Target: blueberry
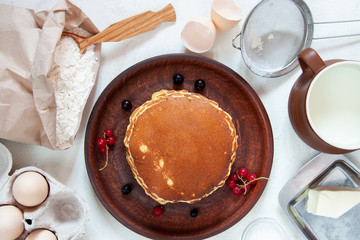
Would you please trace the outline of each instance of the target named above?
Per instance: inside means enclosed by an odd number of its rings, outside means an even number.
[[[173,81],[175,85],[180,85],[184,82],[184,78],[183,75],[177,73],[177,75],[176,73],[173,77]]]
[[[194,85],[196,90],[198,91],[202,91],[205,87],[205,85],[206,85],[204,80],[200,79],[199,79],[197,80],[196,80]]]
[[[122,103],[122,108],[126,110],[130,110],[132,108],[132,104],[131,101],[127,100],[123,100]]]
[[[190,216],[195,218],[196,217],[198,216],[198,210],[196,209],[192,209],[190,212]]]
[[[126,195],[130,194],[131,190],[131,186],[128,184],[127,184],[123,186],[121,190],[124,195]]]

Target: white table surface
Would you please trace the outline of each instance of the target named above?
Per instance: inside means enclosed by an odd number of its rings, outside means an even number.
[[[90,18],[100,30],[115,22],[148,10],[158,11],[171,1],[177,14],[177,23],[163,23],[155,30],[133,38],[117,43],[103,43],[102,48],[101,65],[96,84],[85,108],[82,122],[73,147],[64,151],[54,151],[41,147],[12,142],[1,139],[0,140],[12,153],[14,162],[12,171],[27,166],[35,166],[42,169],[61,182],[74,190],[86,201],[90,208],[90,219],[86,226],[86,233],[80,240],[141,239],[146,239],[123,226],[108,213],[96,196],[91,186],[86,170],[84,156],[84,132],[90,112],[97,98],[110,81],[127,68],[140,61],[154,56],[171,53],[182,53],[187,52],[180,39],[180,33],[185,23],[193,17],[202,15],[210,17],[211,0],[102,0],[73,0]],[[301,72],[299,67],[283,77],[271,79],[259,77],[250,72],[244,64],[240,52],[232,47],[231,40],[241,30],[241,22],[237,27],[227,32],[218,32],[215,44],[211,50],[203,55],[216,60],[228,66],[241,75],[254,89],[260,97],[267,111],[272,125],[274,141],[274,152],[273,165],[269,181],[260,199],[249,213],[239,222],[232,227],[209,239],[240,239],[245,227],[254,220],[264,217],[274,218],[285,228],[288,234],[288,239],[305,239],[278,205],[278,193],[288,179],[308,161],[319,153],[302,142],[293,129],[289,120],[287,108],[289,94],[292,86]],[[346,20],[360,18],[360,1],[356,0],[339,1],[335,0],[306,0],[315,21],[327,21]],[[325,59],[338,58],[356,60],[360,60],[360,37],[320,40],[313,41],[311,46]],[[344,33],[360,33],[360,24],[344,24],[315,27],[315,36],[324,35],[333,35],[339,32]],[[42,5],[46,0],[0,0],[0,3],[4,3],[32,8],[36,8]],[[234,0],[242,8],[246,16],[259,1],[257,0]],[[346,155],[355,163],[360,165],[360,150]],[[52,1],[45,3],[50,5]]]

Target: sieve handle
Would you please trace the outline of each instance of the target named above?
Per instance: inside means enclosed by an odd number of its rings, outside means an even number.
[[[319,55],[314,49],[310,48],[306,48],[299,53],[298,58],[299,63],[303,71],[304,72],[308,70],[308,69],[311,70],[311,71],[314,76],[318,73],[324,68],[327,66]]]
[[[239,38],[241,36],[241,32],[235,36],[232,41],[232,46],[237,49],[240,50],[241,50],[241,47],[236,45],[236,41],[238,37]],[[240,45],[240,40],[239,43]]]
[[[355,33],[351,34],[338,35],[330,36],[314,37],[311,39],[315,40],[328,39],[336,38],[349,37],[359,36],[360,34],[360,33]],[[312,23],[315,25],[319,25],[324,24],[322,25],[330,24],[334,24],[351,23],[360,22],[360,19],[355,19],[357,20],[348,20],[336,21],[320,22],[316,22]]]

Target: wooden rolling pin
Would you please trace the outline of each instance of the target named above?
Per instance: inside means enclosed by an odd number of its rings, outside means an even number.
[[[118,22],[111,25],[99,33],[93,36],[85,38],[72,33],[64,32],[61,34],[63,35],[72,37],[76,42],[80,48],[80,52],[83,53],[87,46],[97,43],[106,42],[117,42],[140,34],[154,29],[161,23],[167,21],[176,21],[176,14],[173,5],[169,4],[161,10],[156,12],[148,11],[134,16]]]

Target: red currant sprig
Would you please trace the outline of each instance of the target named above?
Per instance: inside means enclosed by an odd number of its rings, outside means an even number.
[[[252,185],[255,185],[258,180],[265,179],[269,179],[265,177],[258,177],[253,173],[249,174],[247,169],[245,168],[240,168],[234,173],[230,175],[227,181],[227,184],[230,189],[232,189],[232,193],[235,195],[239,195],[243,193],[244,195],[251,190]]]
[[[114,138],[112,130],[109,129],[105,131],[104,132],[103,136],[98,138],[97,143],[98,148],[99,146],[99,151],[104,154],[106,154],[106,160],[105,165],[101,168],[98,170],[100,171],[104,170],[108,164],[108,160],[109,154],[108,155],[109,147],[115,144],[115,138]]]

